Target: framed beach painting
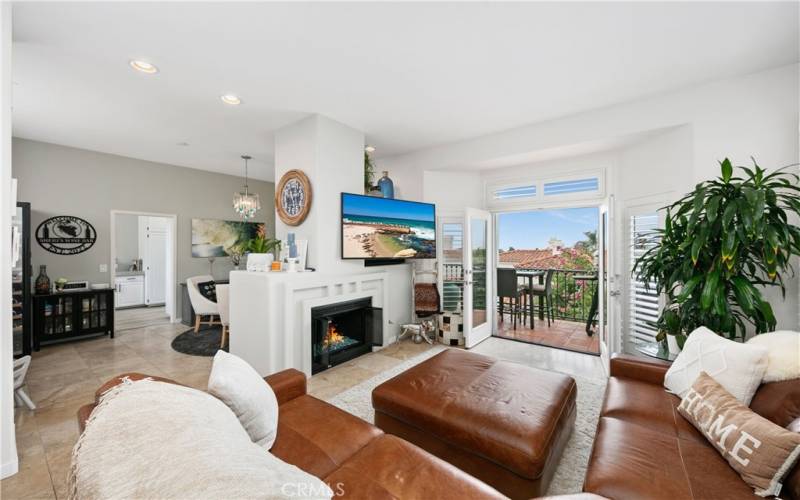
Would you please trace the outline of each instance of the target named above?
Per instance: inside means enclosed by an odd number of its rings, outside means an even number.
[[[204,258],[213,257],[225,257],[229,255],[228,250],[238,245],[242,245],[259,236],[265,236],[265,224],[258,222],[231,221],[212,219],[192,219],[191,226],[191,245],[192,257]]]

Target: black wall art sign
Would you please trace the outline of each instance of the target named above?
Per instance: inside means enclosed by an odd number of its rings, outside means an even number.
[[[72,255],[81,253],[92,247],[96,240],[96,231],[90,223],[80,218],[72,216],[57,216],[45,220],[38,226],[35,235],[40,246],[51,253],[62,255]]]

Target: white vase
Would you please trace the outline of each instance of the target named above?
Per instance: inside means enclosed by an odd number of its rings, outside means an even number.
[[[667,339],[668,349],[670,353],[672,353],[676,354],[681,352],[681,348],[678,345],[677,341],[677,337],[673,335],[666,335]]]

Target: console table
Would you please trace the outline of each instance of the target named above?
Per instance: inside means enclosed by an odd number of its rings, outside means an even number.
[[[33,337],[34,349],[38,351],[41,345],[82,337],[108,334],[110,338],[114,338],[114,288],[103,289],[73,290],[40,295],[33,295],[32,300],[33,308]]]

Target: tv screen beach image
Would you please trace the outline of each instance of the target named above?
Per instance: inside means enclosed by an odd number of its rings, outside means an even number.
[[[435,228],[435,207],[431,204],[404,201],[349,194],[344,193],[342,197],[342,230],[343,258],[367,259],[374,258],[435,258],[436,253]]]

